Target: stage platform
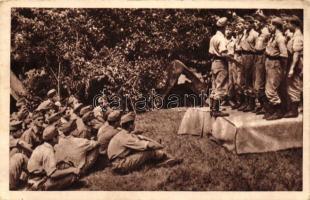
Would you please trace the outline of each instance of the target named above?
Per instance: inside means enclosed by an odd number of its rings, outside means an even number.
[[[187,134],[199,136],[208,136],[229,150],[238,154],[253,153],[257,153],[282,150],[292,148],[298,148],[303,146],[303,126],[302,113],[296,118],[285,118],[273,121],[269,121],[262,119],[263,115],[257,115],[253,113],[236,111],[229,108],[223,108],[231,115],[227,117],[217,117],[219,118],[210,117],[210,111],[208,107],[201,108],[188,108],[184,115],[177,134]]]

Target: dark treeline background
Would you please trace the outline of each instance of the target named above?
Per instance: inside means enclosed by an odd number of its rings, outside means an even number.
[[[76,95],[81,101],[90,103],[93,96],[97,94],[102,88],[106,88],[106,94],[127,94],[136,101],[142,95],[146,95],[153,89],[159,90],[164,86],[167,74],[164,70],[173,59],[179,59],[190,66],[196,68],[204,73],[209,69],[208,54],[208,43],[215,29],[216,16],[224,16],[231,17],[232,11],[241,16],[254,13],[256,9],[232,9],[228,10],[220,9],[54,9],[32,8],[13,8],[11,15],[11,69],[24,83],[31,95],[43,98],[50,88],[59,88],[62,96],[72,94]],[[263,10],[266,15],[287,15],[297,14],[302,20],[303,10]]]

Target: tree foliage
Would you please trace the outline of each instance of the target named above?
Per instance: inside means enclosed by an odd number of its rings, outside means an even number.
[[[165,83],[165,68],[172,59],[177,58],[186,63],[188,60],[204,61],[208,58],[207,52],[209,38],[213,33],[216,15],[229,15],[229,10],[203,9],[70,9],[17,8],[13,8],[12,12],[11,31],[11,69],[23,79],[31,93],[36,96],[43,96],[49,88],[57,88],[57,80],[61,81],[61,89],[67,88],[71,94],[77,95],[82,101],[89,100],[94,95],[94,91],[88,90],[93,79],[99,80],[96,90],[105,88],[108,94],[127,94],[135,100],[155,89],[161,88]],[[26,77],[26,72],[33,69],[38,71],[30,71]],[[43,87],[38,83],[44,83]]]

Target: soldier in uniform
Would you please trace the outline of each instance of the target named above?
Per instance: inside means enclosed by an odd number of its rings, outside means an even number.
[[[244,94],[242,89],[243,83],[244,78],[241,77],[242,73],[243,66],[242,66],[242,55],[241,40],[243,36],[244,31],[244,19],[240,17],[237,17],[236,20],[235,30],[236,38],[234,55],[234,59],[241,64],[241,65],[237,65],[234,63],[236,71],[236,78],[235,93],[237,101],[237,104],[233,105],[232,108],[233,109],[237,109],[244,104]]]
[[[283,23],[282,18],[276,17],[272,19],[271,18],[271,22],[268,27],[271,34],[271,37],[267,44],[265,54],[266,52],[266,59],[265,63],[266,71],[266,82],[265,91],[267,98],[265,105],[265,109],[266,113],[265,112],[264,118],[268,120],[274,120],[282,118],[283,114],[281,108],[281,99],[279,93],[280,93],[279,89],[282,81],[284,77],[284,69],[286,68],[288,55],[287,50],[285,37],[284,37],[282,32],[283,30]]]
[[[56,164],[56,159],[53,146],[58,143],[58,131],[54,128],[44,132],[43,137],[44,143],[37,147],[33,152],[28,162],[27,168],[29,173],[28,185],[30,190],[59,190],[69,186],[78,180],[78,176],[80,173],[80,169],[72,167],[65,169],[57,169]]]
[[[286,118],[297,117],[298,115],[298,107],[299,103],[301,100],[301,96],[303,85],[303,41],[302,24],[301,20],[296,16],[293,16],[289,21],[289,25],[291,26],[294,31],[294,33],[292,37],[292,62],[291,62],[288,74],[289,82],[287,90],[288,91],[288,95],[291,101],[291,103],[288,107],[288,112],[283,116]]]
[[[220,101],[224,99],[227,95],[228,70],[227,61],[226,59],[227,55],[227,41],[224,35],[226,25],[227,25],[227,17],[223,17],[218,20],[216,24],[217,30],[216,34],[211,38],[210,43],[209,52],[213,59],[211,68],[212,78],[212,91],[210,97],[210,106],[211,110],[210,115],[216,117],[227,116],[230,114],[220,111]]]
[[[265,112],[263,108],[264,99],[266,99],[265,92],[265,83],[266,83],[265,79],[266,75],[265,66],[265,50],[270,34],[266,25],[267,17],[262,13],[258,12],[254,15],[255,19],[254,23],[255,25],[255,29],[259,34],[255,42],[255,50],[254,73],[254,80],[253,84],[255,95],[259,103],[259,106],[253,111],[257,114],[264,114]]]
[[[229,79],[228,84],[228,90],[229,102],[230,106],[234,107],[237,104],[236,99],[236,92],[237,74],[237,67],[235,63],[231,61],[228,61],[228,70],[229,76],[228,74]],[[228,25],[226,28],[225,33],[225,35],[227,39],[227,51],[228,56],[234,57],[235,52],[235,48],[236,40],[234,32],[232,29],[232,25]]]
[[[135,114],[131,112],[126,114],[121,117],[121,122],[122,130],[115,135],[111,140],[108,146],[107,153],[109,160],[112,161],[113,170],[114,172],[124,174],[137,169],[147,162],[149,161],[162,162],[157,166],[170,166],[181,163],[183,159],[174,159],[161,149],[165,148],[159,143],[142,135],[138,135],[134,134],[135,124]]]
[[[254,29],[254,18],[251,16],[245,16],[245,31],[241,40],[242,56],[243,63],[243,68],[241,78],[245,80],[241,82],[245,84],[243,85],[243,89],[245,96],[245,104],[238,108],[239,111],[243,111],[246,112],[253,111],[255,107],[255,96],[253,87],[254,71],[255,51],[256,53],[255,46],[255,42],[258,36],[258,32]]]

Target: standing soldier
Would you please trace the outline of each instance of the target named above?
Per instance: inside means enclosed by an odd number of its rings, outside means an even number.
[[[255,29],[259,34],[255,42],[255,51],[256,57],[255,55],[254,70],[254,86],[253,84],[255,95],[260,105],[256,108],[254,112],[257,114],[264,114],[265,112],[263,108],[264,97],[266,100],[265,93],[265,79],[266,75],[265,66],[265,50],[270,34],[266,25],[266,21],[267,19],[265,15],[264,16],[262,12],[258,12],[254,14],[255,18],[255,22],[254,20]]]
[[[303,85],[303,34],[301,30],[302,28],[302,23],[300,19],[296,16],[293,16],[289,21],[290,26],[291,26],[294,31],[294,34],[292,38],[292,50],[293,56],[291,64],[289,69],[288,76],[289,80],[288,89],[288,95],[291,101],[291,103],[289,107],[288,108],[288,112],[283,116],[286,118],[298,117],[298,107],[299,103],[301,100],[301,96]]]
[[[227,68],[228,68],[226,59],[227,53],[227,46],[226,48],[227,41],[224,35],[225,28],[227,24],[227,17],[223,17],[217,20],[216,26],[218,30],[215,35],[211,37],[209,51],[212,57],[212,64],[211,68],[212,78],[212,91],[210,97],[210,107],[211,111],[210,114],[215,117],[228,116],[229,114],[220,111],[220,101],[224,99],[227,94],[227,89],[228,73]]]
[[[265,108],[266,112],[264,118],[268,120],[274,120],[282,118],[283,114],[281,108],[281,99],[279,95],[279,89],[281,82],[283,78],[284,68],[286,67],[288,54],[287,51],[286,42],[282,32],[282,27],[283,23],[282,18],[276,17],[272,19],[271,18],[271,22],[269,26],[269,30],[271,34],[271,38],[268,42],[266,49],[266,60],[265,64],[266,68],[266,81],[265,92],[267,97],[267,101],[265,104]]]
[[[228,90],[229,102],[230,106],[234,107],[237,103],[235,97],[236,99],[236,91],[237,73],[237,68],[236,64],[232,61],[228,61],[228,74],[229,72],[228,78],[229,76],[228,85]],[[236,39],[234,36],[235,34],[232,29],[232,25],[228,25],[226,28],[225,33],[225,35],[227,39],[227,46],[228,56],[234,57],[235,49]]]
[[[234,58],[237,62],[242,63],[242,55],[241,40],[243,36],[244,31],[244,19],[240,17],[237,17],[236,20],[235,30],[236,36],[235,49],[234,54]],[[244,94],[242,90],[243,83],[241,82],[245,79],[240,76],[242,76],[242,72],[243,66],[239,66],[235,64],[236,68],[236,78],[235,93],[237,101],[237,105],[236,103],[233,107],[232,105],[232,109],[237,109],[244,104]]]
[[[245,79],[243,80],[244,84],[243,87],[245,94],[245,104],[237,109],[240,111],[249,112],[249,111],[253,111],[255,107],[255,96],[253,88],[254,67],[255,55],[255,42],[259,34],[255,31],[254,26],[254,18],[251,16],[245,16],[245,32],[241,41],[242,54],[243,66],[242,74],[241,78]]]

